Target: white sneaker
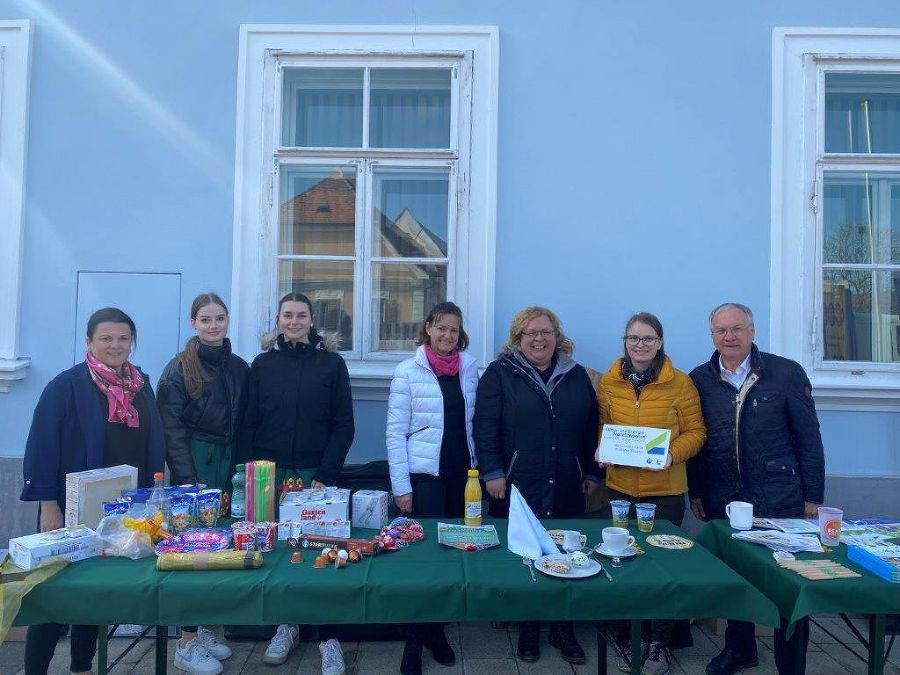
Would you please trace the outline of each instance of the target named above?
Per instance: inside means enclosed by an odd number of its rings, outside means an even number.
[[[194,675],[218,675],[223,668],[220,662],[195,638],[188,642],[186,646],[182,647],[179,640],[176,644],[174,663],[175,668],[185,671]]]
[[[199,627],[195,639],[208,650],[213,657],[220,661],[229,658],[232,654],[232,650],[226,645],[219,641],[213,632],[203,627]]]
[[[321,656],[321,671],[322,675],[344,675],[345,671],[345,665],[341,648],[339,641],[333,638],[319,644],[319,649]]]
[[[297,626],[284,624],[278,626],[275,636],[271,639],[270,643],[265,652],[263,662],[272,665],[279,665],[284,663],[288,658],[291,652],[296,646],[298,641],[299,633]]]

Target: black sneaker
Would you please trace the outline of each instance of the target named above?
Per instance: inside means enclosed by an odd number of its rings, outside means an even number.
[[[732,675],[745,668],[749,668],[758,665],[758,661],[757,654],[742,655],[727,647],[708,663],[705,670],[706,675]]]
[[[518,658],[526,662],[536,662],[540,656],[540,624],[536,622],[524,622],[519,624],[519,635],[516,654]]]
[[[559,649],[562,657],[566,662],[574,664],[583,664],[587,661],[583,650],[575,637],[572,622],[563,622],[561,623],[554,623],[551,627],[549,634],[549,644]]]
[[[434,660],[441,665],[449,667],[455,665],[456,661],[454,652],[446,637],[443,626],[439,625],[433,632],[425,642],[424,646],[431,651]]]

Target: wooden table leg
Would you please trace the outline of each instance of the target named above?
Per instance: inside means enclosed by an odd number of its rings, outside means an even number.
[[[870,675],[882,675],[884,670],[884,650],[885,628],[885,615],[869,615],[868,673]]]
[[[641,640],[642,620],[631,620],[631,675],[641,675],[641,669],[642,665],[641,660],[642,655]]]
[[[156,675],[166,675],[167,669],[167,650],[168,626],[156,626],[156,639],[155,637],[156,646],[155,671]]]
[[[597,624],[597,650],[598,654],[597,671],[598,675],[607,675],[607,643],[604,631],[601,624]]]
[[[97,666],[98,675],[106,675],[108,671],[108,626],[104,625],[99,625],[98,630]]]

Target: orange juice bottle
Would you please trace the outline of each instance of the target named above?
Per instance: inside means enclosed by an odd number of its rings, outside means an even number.
[[[465,504],[464,511],[464,521],[465,525],[474,526],[480,526],[482,523],[482,492],[480,483],[478,470],[471,468],[468,472],[468,477],[465,488],[464,497]]]

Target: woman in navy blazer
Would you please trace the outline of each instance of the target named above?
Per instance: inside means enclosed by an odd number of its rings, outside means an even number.
[[[128,362],[136,332],[133,320],[118,308],[105,308],[94,313],[88,321],[86,360],[54,378],[45,388],[35,409],[23,463],[24,478],[23,501],[39,501],[39,528],[43,533],[64,526],[65,500],[65,477],[67,473],[123,464],[137,465],[139,486],[152,486],[154,472],[164,471],[165,443],[162,425],[151,386],[141,371]],[[61,630],[57,623],[30,626],[26,642],[25,675],[46,674]],[[97,626],[71,626],[71,673],[90,672],[96,648]]]

